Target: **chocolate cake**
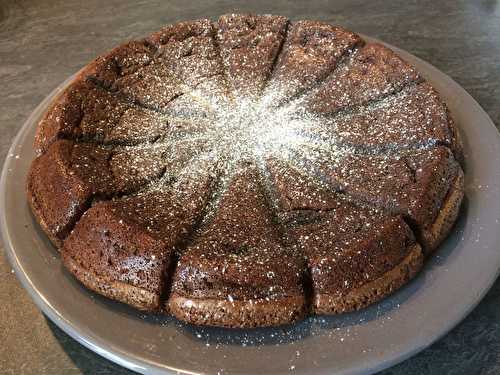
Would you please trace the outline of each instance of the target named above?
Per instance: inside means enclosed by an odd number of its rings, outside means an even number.
[[[236,14],[221,16],[216,23],[206,19],[169,25],[143,39],[129,42],[88,64],[54,101],[39,124],[35,141],[36,156],[27,179],[28,200],[35,218],[61,254],[64,265],[88,289],[143,310],[168,313],[193,324],[233,327],[256,327],[288,324],[312,314],[338,314],[363,308],[389,295],[413,278],[448,234],[457,217],[464,191],[461,140],[444,101],[419,72],[391,50],[381,44],[365,42],[361,37],[340,27],[313,21],[291,21],[281,16]]]

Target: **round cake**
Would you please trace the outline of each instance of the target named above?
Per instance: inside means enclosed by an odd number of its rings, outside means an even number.
[[[420,271],[424,261],[448,234],[457,217],[464,191],[461,142],[448,109],[432,86],[408,63],[382,44],[365,42],[360,36],[340,27],[317,21],[291,21],[282,16],[235,14],[221,16],[216,23],[206,19],[171,24],[141,40],[127,42],[86,66],[52,104],[38,126],[35,143],[37,158],[33,161],[27,182],[28,202],[37,221],[60,252],[65,267],[88,289],[143,310],[168,313],[188,323],[228,327],[255,327],[288,324],[313,314],[338,314],[363,308],[394,292]]]

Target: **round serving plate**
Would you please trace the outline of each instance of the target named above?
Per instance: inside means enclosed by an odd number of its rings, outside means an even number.
[[[38,106],[28,119],[15,139],[5,163],[0,184],[0,220],[5,249],[16,275],[42,311],[70,336],[97,353],[132,370],[150,374],[198,373],[223,374],[285,373],[308,374],[365,374],[386,368],[420,351],[445,334],[473,309],[496,279],[500,268],[500,136],[492,121],[476,102],[453,80],[427,63],[399,49],[389,46],[418,68],[442,95],[449,107],[464,139],[466,163],[466,198],[458,221],[451,234],[414,280],[392,296],[360,312],[331,317],[312,317],[292,326],[249,330],[234,330],[196,327],[184,324],[170,317],[142,314],[126,306],[103,298],[85,289],[63,268],[59,255],[32,217],[26,200],[25,183],[27,172],[34,155],[32,145],[37,122],[55,96],[69,84],[68,79]]]

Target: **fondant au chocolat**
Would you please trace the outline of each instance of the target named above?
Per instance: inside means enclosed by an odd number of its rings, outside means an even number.
[[[360,36],[342,28],[317,21],[291,21],[281,16],[232,14],[221,16],[217,22],[206,19],[171,24],[141,40],[129,41],[87,65],[52,104],[38,126],[35,145],[38,155],[32,164],[27,183],[28,199],[37,221],[61,253],[65,267],[89,289],[142,310],[170,313],[182,320],[195,324],[234,327],[272,326],[294,322],[310,314],[336,314],[363,308],[385,297],[409,281],[448,234],[457,217],[464,191],[461,141],[449,111],[439,95],[416,69],[384,45],[365,42]]]

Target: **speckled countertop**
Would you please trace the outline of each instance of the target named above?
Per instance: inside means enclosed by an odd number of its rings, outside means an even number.
[[[284,14],[294,19],[305,18],[325,20],[380,39],[404,49],[424,59],[452,77],[470,93],[489,114],[498,127],[500,122],[500,4],[495,0],[469,1],[348,1],[331,1],[319,0],[303,2],[275,1],[180,1],[58,0],[0,0],[0,153],[0,161],[4,160],[11,141],[31,111],[52,89],[94,57],[125,40],[145,34],[173,21],[205,16],[213,17],[232,11]],[[16,279],[2,252],[0,253],[0,374],[132,374],[89,351],[62,332],[37,309]],[[498,281],[477,308],[457,327],[444,338],[418,355],[387,371],[383,374],[500,374],[500,281]]]

